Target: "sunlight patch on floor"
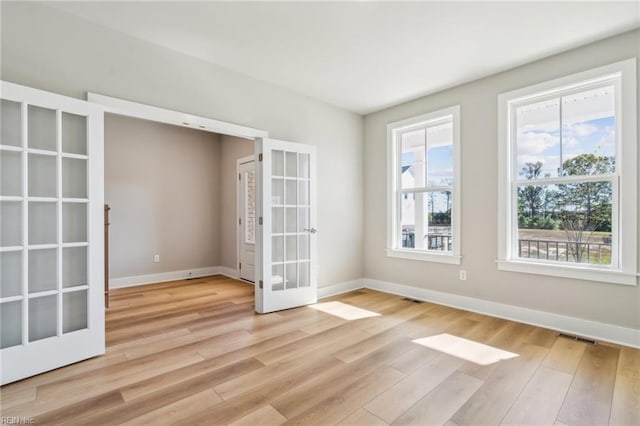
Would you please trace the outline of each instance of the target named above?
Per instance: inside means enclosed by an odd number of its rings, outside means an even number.
[[[437,335],[413,340],[413,342],[421,345],[480,365],[489,365],[499,361],[517,357],[520,355],[506,351],[487,345],[455,336],[444,333]]]
[[[338,317],[347,320],[354,320],[378,316],[382,315],[381,314],[363,309],[347,304],[340,302],[334,301],[332,302],[319,303],[309,306],[309,307]]]

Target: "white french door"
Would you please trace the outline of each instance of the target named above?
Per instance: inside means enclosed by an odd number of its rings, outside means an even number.
[[[255,255],[256,209],[256,201],[255,194],[256,192],[255,163],[252,156],[250,160],[244,161],[239,160],[238,168],[239,178],[239,236],[238,240],[239,254],[239,274],[240,278],[248,281],[255,282]]]
[[[1,222],[0,245],[0,355],[1,383],[4,384],[104,353],[105,349],[103,284],[104,280],[103,249],[103,113],[100,108],[87,102],[0,81],[1,114],[0,165],[0,216]]]
[[[314,146],[271,139],[257,139],[258,162],[257,167],[258,187],[256,204],[259,214],[257,242],[262,253],[256,257],[258,266],[258,280],[255,293],[256,312],[265,313],[311,304],[317,302],[316,255],[316,162]]]

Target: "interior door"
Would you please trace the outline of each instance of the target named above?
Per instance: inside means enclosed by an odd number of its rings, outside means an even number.
[[[239,254],[239,271],[240,278],[251,282],[255,282],[255,249],[256,215],[255,193],[256,191],[255,168],[254,160],[252,158],[250,161],[240,162],[238,169],[239,177]]]
[[[257,203],[259,214],[257,242],[262,253],[256,257],[258,266],[258,284],[255,291],[257,312],[264,313],[315,303],[317,299],[316,258],[316,192],[315,177],[316,169],[315,146],[269,139],[257,139],[258,160],[257,169]]]
[[[1,383],[4,384],[104,353],[105,349],[103,275],[103,111],[91,103],[0,81],[1,117],[0,161],[1,165],[0,204],[1,227],[0,240],[0,335]]]

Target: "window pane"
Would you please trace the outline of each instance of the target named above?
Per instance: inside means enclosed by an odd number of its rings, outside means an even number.
[[[401,134],[401,182],[402,188],[408,188],[423,187],[425,183],[425,129],[422,129]]]
[[[452,249],[451,228],[452,194],[448,191],[443,192],[409,193],[401,194],[401,229],[399,245],[404,248],[413,248],[423,250],[430,250],[450,252]]]
[[[518,244],[516,248],[518,257],[568,262],[586,263],[606,265],[611,264],[612,222],[612,184],[607,181],[551,185],[541,185],[519,186],[518,191]]]
[[[516,109],[516,151],[517,155],[516,172],[518,180],[527,180],[558,176],[560,167],[560,142],[559,99],[553,99],[521,106]]]
[[[562,97],[562,106],[563,138],[562,145],[563,175],[587,175],[613,173],[615,169],[615,109],[614,86],[602,87]]]
[[[453,127],[451,122],[435,126],[427,129],[427,186],[445,186],[453,184]]]

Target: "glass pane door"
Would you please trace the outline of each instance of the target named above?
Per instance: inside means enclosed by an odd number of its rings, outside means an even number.
[[[91,206],[102,203],[101,178],[98,174],[94,183],[89,173],[90,160],[102,162],[101,134],[97,144],[89,144],[91,132],[90,116],[95,125],[102,122],[101,112],[84,102],[3,82],[0,114],[2,121],[0,148],[1,175],[0,196],[1,235],[0,242],[0,315],[2,322],[0,348],[3,358],[2,383],[60,366],[51,364],[46,358],[69,359],[63,363],[79,361],[78,355],[87,351],[73,348],[79,332],[84,331],[87,340],[105,334],[100,324],[104,314],[97,305],[92,307],[93,288],[102,285],[97,281],[92,283],[89,276],[92,256],[101,256],[101,251],[91,252],[96,247],[100,247],[100,234],[94,236],[99,244],[91,244]],[[27,356],[35,361],[28,367],[11,364]],[[59,357],[51,351],[59,351],[67,355]],[[91,314],[98,318],[92,328]],[[92,182],[96,194],[92,194]],[[38,356],[31,356],[38,350]]]

